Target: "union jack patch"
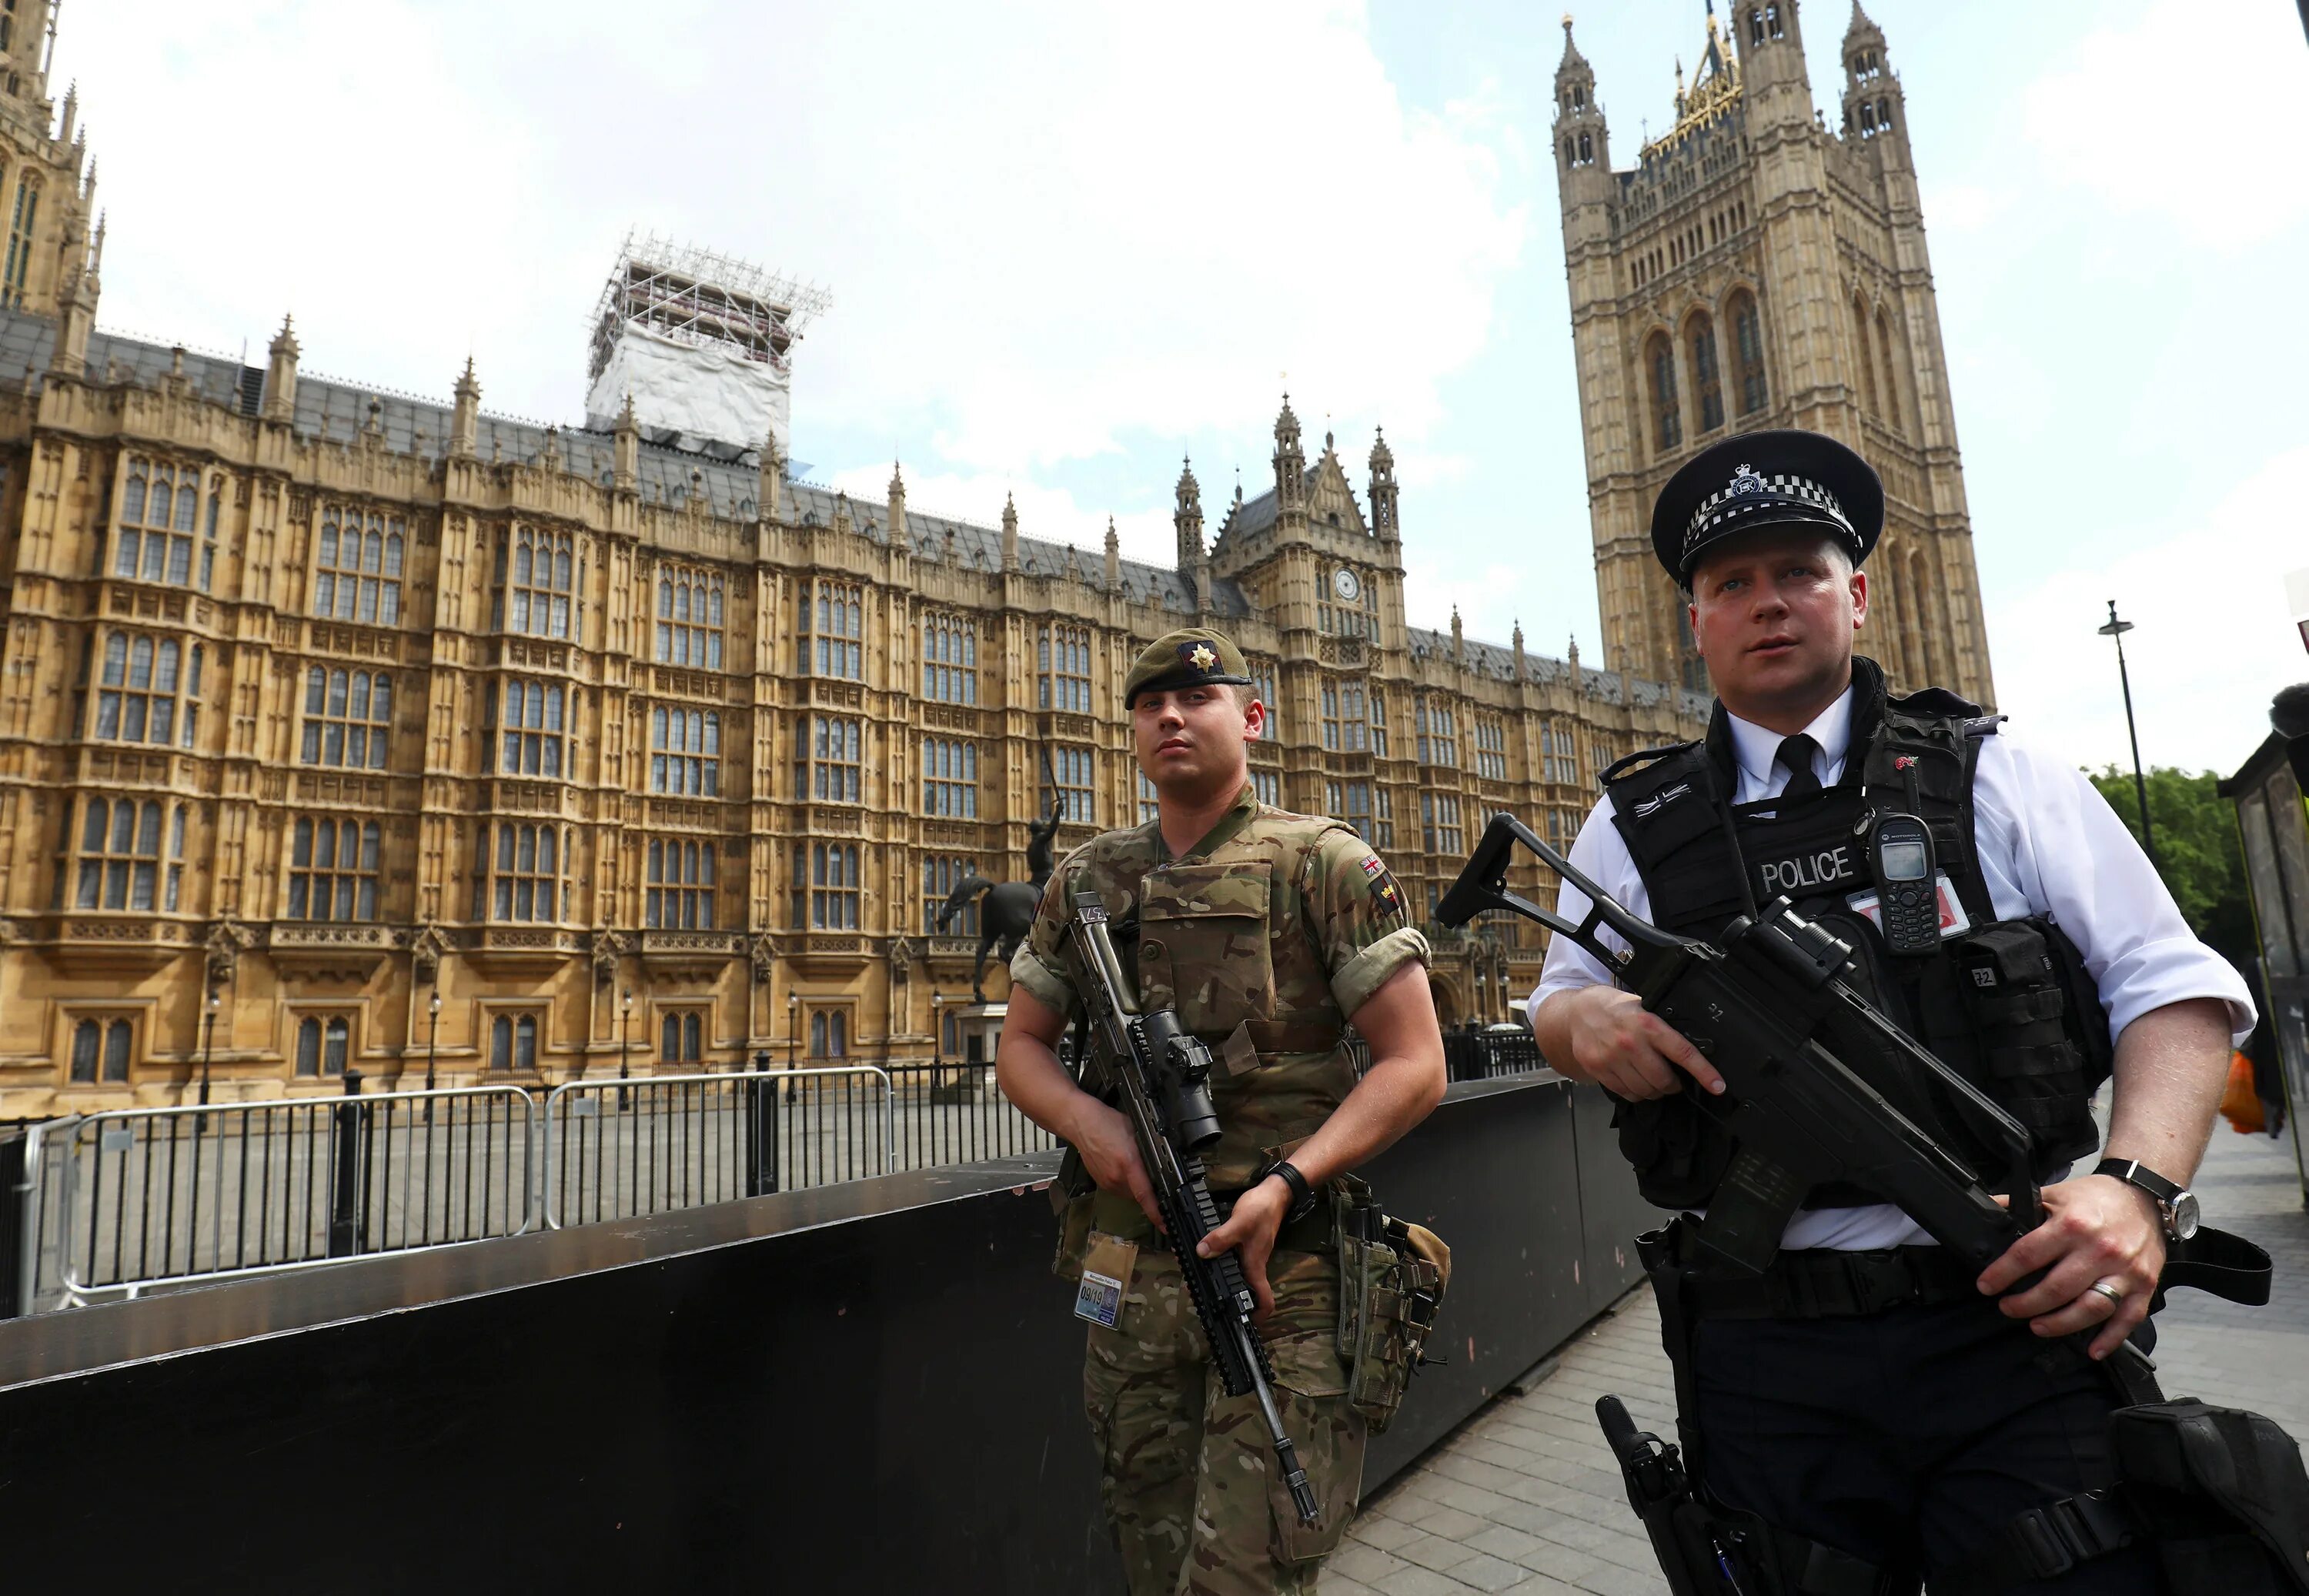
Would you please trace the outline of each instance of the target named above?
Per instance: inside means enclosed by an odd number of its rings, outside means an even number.
[[[1362,867],[1367,877],[1376,878],[1384,873],[1386,868],[1382,861],[1375,856],[1369,856],[1362,862]]]

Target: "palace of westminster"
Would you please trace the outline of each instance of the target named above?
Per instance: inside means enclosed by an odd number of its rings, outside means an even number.
[[[1567,847],[1610,760],[1699,733],[1708,704],[1677,593],[1650,562],[1650,499],[1687,452],[1734,430],[1801,425],[1853,442],[1884,476],[1889,516],[1864,643],[1899,680],[1993,699],[1947,379],[1901,95],[1876,28],[1854,8],[1839,131],[1813,109],[1794,0],[1737,4],[1633,170],[1614,170],[1593,75],[1566,31],[1552,127],[1604,635],[1604,669],[1414,625],[1403,609],[1404,529],[1391,452],[1375,438],[1358,487],[1327,436],[1312,452],[1286,399],[1274,426],[1271,487],[1206,516],[1191,468],[1177,479],[1175,563],[1163,569],[1024,537],[1013,508],[986,527],[910,513],[900,472],[877,505],[789,479],[778,450],[677,447],[633,405],[585,428],[524,425],[486,414],[470,361],[445,405],[299,375],[300,344],[285,321],[261,368],[96,331],[103,234],[75,94],[48,96],[49,4],[11,0],[0,15],[0,1118],[188,1100],[205,1075],[218,1101],[338,1090],[349,1066],[378,1089],[571,1078],[814,1058],[954,1057],[978,942],[969,914],[941,933],[937,911],[963,875],[1025,880],[1029,824],[1058,808],[1058,850],[1152,814],[1117,697],[1129,661],[1155,634],[1203,620],[1240,641],[1274,716],[1251,766],[1262,798],[1352,822],[1430,910],[1492,810],[1510,807]],[[1538,945],[1491,928],[1436,936],[1435,989],[1445,1022],[1497,1020],[1536,977]]]

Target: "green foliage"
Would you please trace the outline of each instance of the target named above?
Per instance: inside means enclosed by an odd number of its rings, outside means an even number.
[[[2216,772],[2192,774],[2166,766],[2148,772],[2147,783],[2156,862],[2160,875],[2189,925],[2204,942],[2242,967],[2251,967],[2256,945],[2233,804],[2218,795]],[[2137,841],[2140,836],[2139,801],[2132,775],[2112,765],[2088,776]]]

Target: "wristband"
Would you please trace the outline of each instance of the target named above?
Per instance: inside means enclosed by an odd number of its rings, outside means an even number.
[[[1268,1164],[1259,1174],[1260,1182],[1269,1177],[1281,1177],[1291,1193],[1291,1200],[1285,1214],[1285,1223],[1304,1219],[1314,1208],[1316,1195],[1302,1172],[1287,1160],[1277,1159]]]

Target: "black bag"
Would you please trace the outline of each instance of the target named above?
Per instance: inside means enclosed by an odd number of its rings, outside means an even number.
[[[2260,1415],[2183,1400],[2122,1408],[2112,1414],[2110,1436],[2124,1497],[2157,1547],[2166,1580],[2175,1596],[2309,1596],[2309,1483],[2297,1445],[2277,1422]]]

